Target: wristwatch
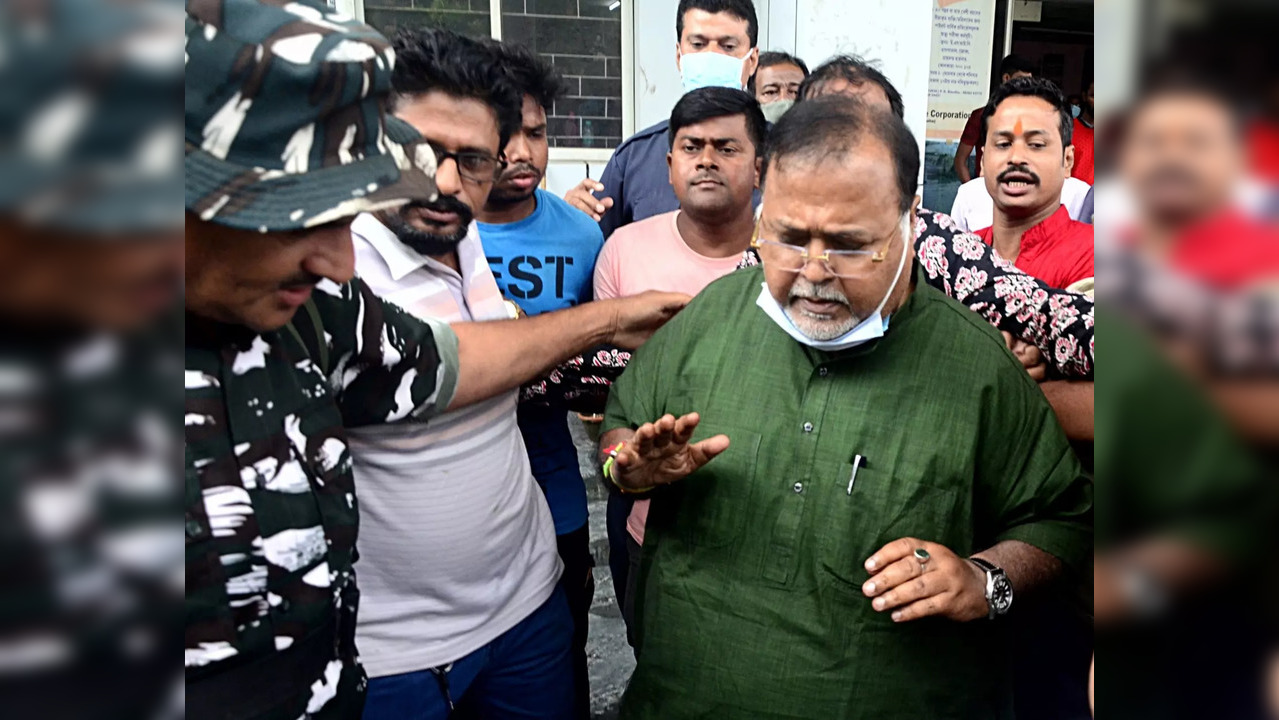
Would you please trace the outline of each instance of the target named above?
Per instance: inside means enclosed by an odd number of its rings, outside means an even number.
[[[1005,572],[1000,568],[981,558],[971,556],[968,560],[985,572],[986,577],[985,594],[989,610],[988,618],[992,619],[1004,615],[1010,610],[1013,600],[1013,587]]]
[[[503,300],[509,319],[518,319],[526,316],[526,314],[520,305],[510,300]]]

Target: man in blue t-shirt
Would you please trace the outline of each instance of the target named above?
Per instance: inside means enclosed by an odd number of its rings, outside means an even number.
[[[503,64],[517,87],[523,91],[522,125],[505,147],[506,165],[477,218],[481,243],[502,294],[529,315],[554,311],[591,301],[595,262],[605,240],[598,225],[589,217],[556,196],[539,188],[548,163],[547,114],[564,87],[560,77],[547,62],[518,45],[502,44]],[[567,425],[567,406],[553,402],[522,402],[517,413],[534,475],[545,493],[553,519],[564,570],[560,583],[567,595],[574,620],[574,659],[578,718],[589,718],[589,691],[585,650],[589,612],[594,591],[587,519],[587,498],[575,447]]]

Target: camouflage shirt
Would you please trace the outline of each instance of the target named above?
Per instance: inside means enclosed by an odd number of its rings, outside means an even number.
[[[353,632],[358,595],[353,569],[359,515],[344,428],[411,419],[420,421],[443,410],[450,403],[457,381],[457,338],[444,323],[420,320],[379,299],[358,279],[342,286],[324,280],[313,293],[318,327],[307,308],[297,313],[291,328],[260,334],[188,315],[185,370],[186,510],[186,595],[185,660],[189,684],[246,666],[259,669],[278,662],[291,647],[331,632],[313,681],[273,691],[277,699],[261,717],[358,717],[363,704],[364,676],[355,659]]]
[[[175,715],[170,704],[181,679],[172,668],[166,640],[180,628],[181,560],[175,541],[181,532],[174,510],[178,500],[176,476],[179,355],[176,350],[182,332],[181,315],[176,312],[138,334],[120,335],[0,320],[0,571],[0,658],[0,708],[11,718],[181,718],[180,703]]]

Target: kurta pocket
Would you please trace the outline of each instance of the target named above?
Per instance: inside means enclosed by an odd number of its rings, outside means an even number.
[[[822,519],[817,545],[819,567],[861,596],[861,585],[869,576],[864,567],[865,560],[889,542],[906,536],[938,543],[964,553],[968,544],[954,523],[958,519],[959,495],[954,488],[941,488],[895,476],[891,470],[866,466],[859,468],[852,484],[852,463],[842,463],[839,476],[823,484]]]
[[[685,543],[694,548],[717,548],[729,546],[738,540],[752,510],[751,499],[753,494],[761,435],[742,431],[726,431],[730,438],[729,448],[697,472],[682,480],[675,500],[679,504],[674,519],[676,532]],[[694,440],[704,437],[699,433]]]

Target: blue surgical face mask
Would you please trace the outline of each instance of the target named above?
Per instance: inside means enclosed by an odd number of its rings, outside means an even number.
[[[742,77],[745,59],[710,51],[696,53],[683,54],[680,59],[680,68],[683,87],[685,93],[705,87],[724,87],[742,90]]]
[[[1081,113],[1081,106],[1077,105],[1072,105],[1071,108],[1072,116],[1077,119]]]
[[[884,306],[892,295],[901,276],[908,249],[904,246],[895,276],[887,291],[875,310],[848,332],[832,340],[814,340],[798,328],[770,292],[767,283],[763,283],[761,293],[757,299],[757,305],[785,332],[800,343],[822,351],[832,352],[850,349],[882,337],[888,330],[889,318],[881,315]],[[904,243],[909,243],[914,233],[908,211],[902,218],[900,232]]]

